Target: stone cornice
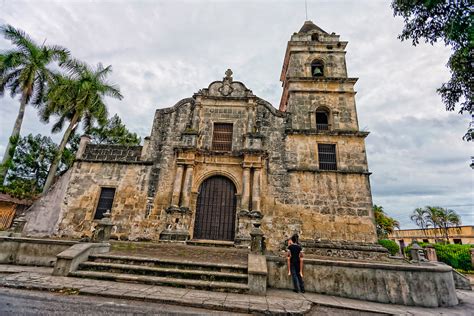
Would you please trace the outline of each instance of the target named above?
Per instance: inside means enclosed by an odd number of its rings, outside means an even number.
[[[365,138],[371,133],[369,132],[365,131],[361,131],[339,130],[326,130],[306,129],[288,129],[284,132],[288,135],[316,135],[339,136],[345,136],[360,137]]]
[[[291,168],[287,168],[287,172],[291,173],[292,172],[303,172],[324,173],[330,173],[349,174],[350,174],[371,175],[372,173],[367,171],[353,170],[321,170],[317,168],[311,167],[289,167]]]

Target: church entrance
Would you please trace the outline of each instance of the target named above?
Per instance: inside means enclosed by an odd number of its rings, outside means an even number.
[[[235,232],[236,192],[235,186],[231,180],[223,176],[214,176],[205,180],[200,187],[197,203],[193,239],[199,239],[216,240],[233,241]]]

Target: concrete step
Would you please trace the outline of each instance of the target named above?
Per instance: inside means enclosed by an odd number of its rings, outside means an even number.
[[[176,278],[181,279],[193,279],[211,281],[232,282],[248,284],[248,277],[247,273],[239,273],[227,272],[213,271],[167,268],[162,267],[138,265],[124,264],[104,262],[95,262],[87,261],[79,265],[79,270],[96,271],[116,273],[140,275],[145,275]]]
[[[134,265],[172,269],[189,270],[212,271],[230,273],[236,273],[247,274],[247,265],[241,264],[213,263],[215,262],[200,262],[184,260],[179,260],[155,258],[131,256],[114,255],[106,254],[97,254],[93,255],[90,255],[88,261],[119,264]]]
[[[248,284],[228,282],[209,281],[186,279],[173,278],[165,277],[147,276],[126,274],[94,271],[74,271],[68,276],[77,277],[124,282],[143,283],[141,284],[159,285],[181,287],[216,291],[240,293],[248,293]]]

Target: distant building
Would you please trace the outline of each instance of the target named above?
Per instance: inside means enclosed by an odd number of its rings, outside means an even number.
[[[443,237],[444,232],[437,228],[429,228],[427,229],[413,229],[397,230],[388,236],[388,238],[396,242],[403,248],[408,245],[414,240],[421,242],[434,243],[438,242],[445,241],[444,236]],[[449,242],[455,244],[474,244],[474,226],[460,226],[455,228],[451,228],[448,230],[449,238]]]
[[[0,230],[4,230],[9,228],[11,226],[13,219],[15,215],[22,212],[30,206],[33,202],[32,200],[22,199],[15,198],[7,194],[0,193]]]

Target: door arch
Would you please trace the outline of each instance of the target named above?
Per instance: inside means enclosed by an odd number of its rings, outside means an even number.
[[[235,184],[225,176],[213,176],[203,181],[200,186],[196,206],[196,210],[193,239],[199,239],[218,240],[233,241],[235,233],[236,192]]]

